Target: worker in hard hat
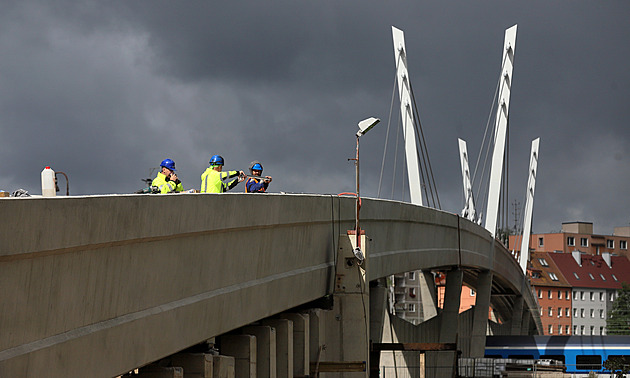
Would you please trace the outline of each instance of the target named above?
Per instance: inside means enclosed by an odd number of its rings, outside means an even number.
[[[183,186],[181,182],[178,178],[176,174],[175,162],[171,159],[167,158],[162,161],[160,165],[160,172],[158,172],[157,176],[152,182],[151,186],[157,187],[160,193],[164,194],[168,193],[183,192]]]
[[[245,176],[244,171],[229,171],[223,172],[224,160],[220,155],[213,155],[209,162],[210,166],[205,170],[201,176],[201,193],[223,193],[235,187],[240,182],[244,180]],[[230,178],[234,178],[233,180],[225,182]]]
[[[253,161],[250,165],[250,172],[252,176],[248,177],[246,184],[246,192],[251,193],[264,193],[267,189],[269,184],[272,180],[272,177],[268,176],[262,177],[263,167],[261,163],[257,161]]]

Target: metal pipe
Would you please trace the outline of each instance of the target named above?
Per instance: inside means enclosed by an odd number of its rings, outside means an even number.
[[[359,221],[360,202],[359,171],[360,173],[359,164],[359,140],[360,136],[358,134],[356,137],[356,158],[355,162],[356,170],[356,193],[357,193],[355,206],[356,214],[356,224],[355,231],[357,249],[361,247],[361,243]]]

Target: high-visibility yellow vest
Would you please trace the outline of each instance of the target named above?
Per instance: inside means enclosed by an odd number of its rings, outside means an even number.
[[[166,177],[163,173],[159,172],[154,180],[153,180],[151,185],[159,188],[160,193],[164,194],[174,192],[179,192],[183,191],[183,187],[182,183],[177,184],[173,181],[166,181]]]
[[[240,172],[236,171],[219,172],[209,167],[201,174],[201,193],[222,193],[234,187],[238,182],[237,178],[227,183],[226,184],[223,180],[237,176]]]

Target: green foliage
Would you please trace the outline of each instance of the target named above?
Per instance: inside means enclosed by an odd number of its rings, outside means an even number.
[[[610,371],[617,378],[625,378],[626,376],[630,371],[630,366],[626,365],[624,360],[620,359],[609,359],[605,361],[604,360],[603,365],[605,369]]]
[[[499,228],[497,231],[497,239],[501,241],[507,249],[509,245],[509,236],[514,234],[513,230],[509,228]]]
[[[630,335],[630,285],[624,282],[622,285],[622,289],[618,291],[618,296],[613,303],[612,308],[608,315],[607,322],[607,335]]]

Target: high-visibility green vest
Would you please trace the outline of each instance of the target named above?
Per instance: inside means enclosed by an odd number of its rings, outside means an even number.
[[[160,193],[164,194],[174,192],[179,192],[183,191],[183,187],[182,183],[177,184],[173,181],[166,181],[166,177],[163,173],[159,172],[154,180],[153,180],[151,185],[159,188]]]
[[[236,171],[218,172],[210,167],[205,170],[201,176],[201,193],[223,193],[237,185],[239,180],[235,179],[227,183],[226,184],[223,180],[237,176],[240,172]]]

